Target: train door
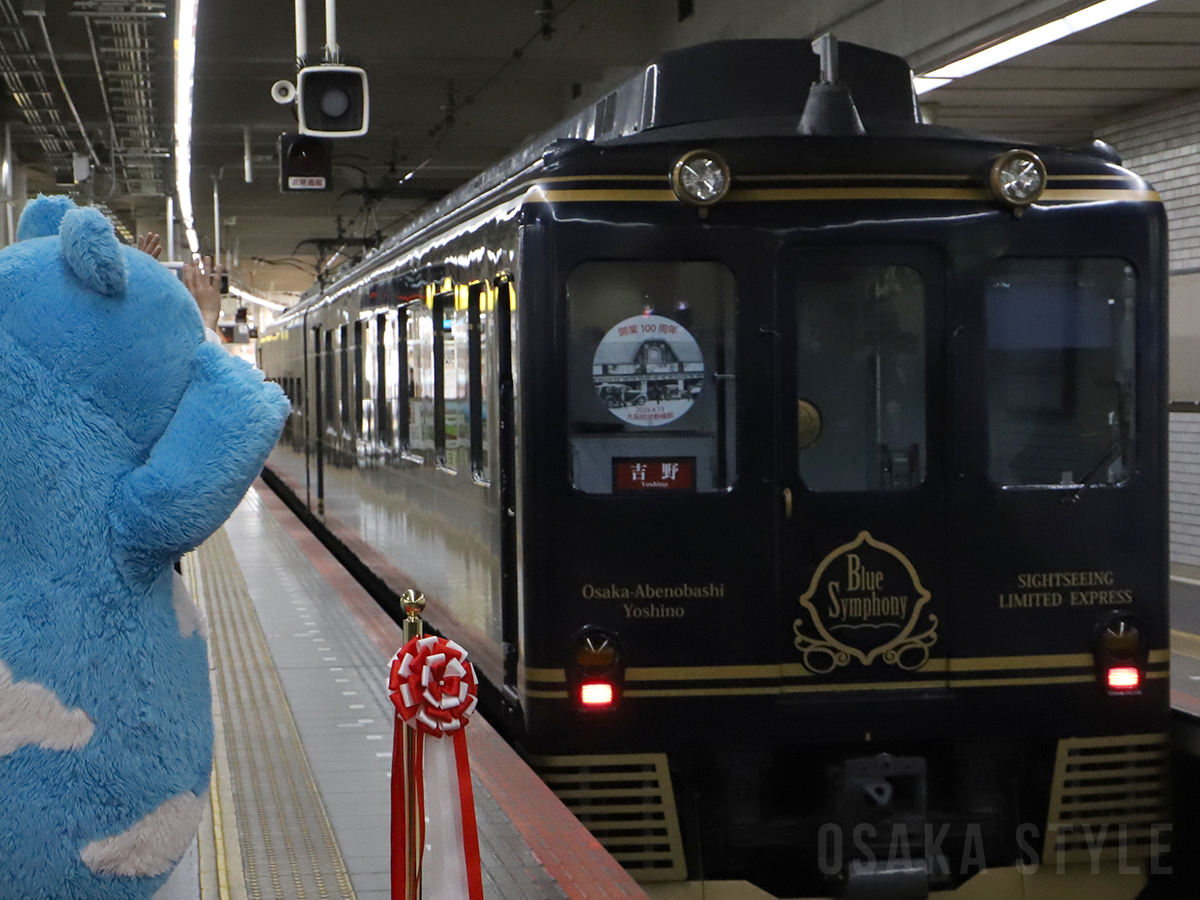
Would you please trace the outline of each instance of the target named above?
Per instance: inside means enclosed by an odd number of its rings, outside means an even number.
[[[833,687],[842,698],[846,691],[889,691],[944,688],[947,674],[944,649],[949,625],[945,595],[946,573],[946,372],[943,335],[943,267],[933,254],[913,248],[803,248],[784,253],[778,272],[779,411],[780,535],[778,550],[782,613],[784,690],[804,697]]]

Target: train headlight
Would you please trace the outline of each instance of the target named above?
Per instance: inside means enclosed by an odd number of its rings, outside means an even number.
[[[683,202],[696,207],[709,207],[720,201],[728,191],[731,181],[730,169],[722,158],[711,151],[699,149],[687,152],[675,162],[671,175],[672,188],[677,197]]]
[[[1026,150],[1014,149],[1003,154],[995,160],[991,168],[989,182],[992,192],[997,199],[1015,209],[1022,209],[1036,201],[1045,189],[1047,177],[1046,167],[1038,155]]]
[[[1128,617],[1121,617],[1111,620],[1101,634],[1100,639],[1101,648],[1115,659],[1120,660],[1131,660],[1136,656],[1143,643],[1141,632],[1136,623]]]
[[[568,679],[576,706],[579,710],[587,712],[601,712],[615,709],[618,704],[624,676],[624,660],[616,634],[589,625],[580,632],[574,644],[573,657],[568,668]]]

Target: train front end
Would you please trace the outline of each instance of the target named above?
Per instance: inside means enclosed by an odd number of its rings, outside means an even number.
[[[748,879],[778,896],[912,896],[988,883],[1011,896],[1050,879],[1117,878],[1111,896],[1135,896],[1153,869],[1169,866],[1165,801],[1168,664],[1165,414],[1165,219],[1156,194],[1136,176],[1096,154],[1017,146],[905,122],[863,89],[863,133],[797,133],[800,116],[670,123],[560,150],[526,195],[518,305],[521,430],[518,469],[524,747],[549,782],[611,851],[643,880]],[[679,71],[721,91],[719,69],[682,56],[654,71],[661,117]]]

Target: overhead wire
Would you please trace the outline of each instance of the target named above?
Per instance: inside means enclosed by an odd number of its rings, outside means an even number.
[[[411,153],[434,137],[441,136],[428,158],[434,156],[445,138],[445,134],[455,123],[455,113],[463,106],[474,102],[480,93],[492,85],[508,68],[521,60],[527,48],[540,38],[545,39],[547,35],[547,24],[545,20],[529,38],[513,50],[506,60],[470,93],[464,95],[463,103],[448,109],[438,121],[430,128],[425,136],[413,144],[401,154],[401,158],[407,158]],[[556,10],[552,20],[562,16],[580,0],[569,0],[560,10]]]

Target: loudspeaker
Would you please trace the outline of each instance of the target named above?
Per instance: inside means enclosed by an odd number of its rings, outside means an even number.
[[[332,190],[332,154],[329,142],[320,138],[303,135],[285,133],[280,135],[277,143],[280,171],[279,187],[281,192],[324,190]]]
[[[283,105],[289,104],[294,101],[296,94],[296,88],[292,83],[286,80],[279,80],[272,85],[271,92],[272,99],[278,104]]]
[[[335,65],[320,65],[302,68],[297,74],[296,91],[296,104],[300,135],[333,138],[362,136],[367,133],[369,121],[369,97],[366,71],[358,67]]]

